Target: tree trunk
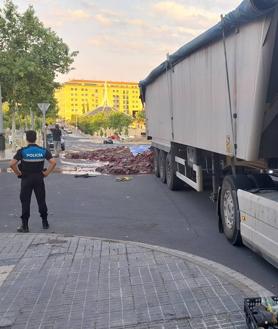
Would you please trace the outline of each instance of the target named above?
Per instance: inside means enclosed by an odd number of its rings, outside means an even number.
[[[34,130],[34,113],[30,108],[30,112],[31,124],[31,130]]]

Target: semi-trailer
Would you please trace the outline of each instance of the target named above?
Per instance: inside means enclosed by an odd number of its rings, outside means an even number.
[[[278,184],[272,175],[278,167],[278,0],[244,0],[236,9],[221,18],[219,23],[172,54],[139,83],[142,99],[146,113],[147,137],[151,139],[154,152],[154,174],[173,191],[186,185],[200,192],[207,188],[211,190],[211,198],[216,204],[219,229],[233,245],[244,244],[260,254],[278,268]]]

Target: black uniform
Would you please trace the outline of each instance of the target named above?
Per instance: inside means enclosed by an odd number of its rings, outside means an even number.
[[[34,190],[38,205],[40,214],[43,222],[47,222],[47,215],[48,215],[46,202],[45,199],[45,189],[43,172],[45,159],[49,160],[52,158],[52,154],[46,149],[39,146],[35,144],[30,144],[26,147],[19,149],[14,157],[15,160],[20,161],[19,168],[22,173],[21,187],[20,198],[22,205],[22,216],[21,216],[23,225],[28,226],[28,222],[30,215],[30,206],[32,191]]]

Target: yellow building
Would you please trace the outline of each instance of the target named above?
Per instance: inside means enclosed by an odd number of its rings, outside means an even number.
[[[139,97],[140,94],[138,84],[133,82],[119,82],[105,81],[83,80],[72,80],[63,84],[60,88],[56,90],[55,94],[58,104],[58,114],[60,118],[67,121],[72,120],[94,110],[98,107],[105,106],[109,106],[115,110],[125,113],[136,118],[136,114],[143,109],[141,101]]]

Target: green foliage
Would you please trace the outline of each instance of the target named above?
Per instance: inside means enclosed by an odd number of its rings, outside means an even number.
[[[91,126],[93,130],[93,131],[98,132],[103,134],[102,129],[104,129],[104,130],[108,128],[108,115],[102,112],[101,113],[95,114],[95,115],[91,117]]]
[[[123,130],[124,130],[133,122],[133,118],[129,116],[124,113],[120,112],[111,112],[111,113],[108,118],[108,127],[115,130],[116,133],[121,134]]]
[[[56,103],[54,97],[54,91],[58,84],[54,81],[57,75],[69,72],[77,52],[71,52],[66,44],[50,29],[45,27],[38,19],[32,6],[31,6],[22,14],[18,12],[17,7],[13,4],[12,0],[6,0],[2,9],[0,9],[0,82],[2,86],[3,98],[9,103],[11,111],[18,107],[24,114],[29,114],[30,109],[39,113],[37,109],[37,103],[42,102],[49,102],[51,105],[47,115],[54,118],[56,114]]]
[[[90,122],[88,120],[81,118],[83,119],[79,119],[78,124],[79,129],[81,129],[84,133],[88,134],[92,134],[93,136],[94,132],[91,128],[90,126]],[[75,125],[75,122],[72,121],[71,124],[74,125]]]
[[[28,130],[31,126],[31,117],[21,113],[18,110],[16,113],[15,119],[15,123],[16,129],[25,129],[27,126]],[[4,115],[4,129],[10,128],[12,125],[12,116],[10,115]],[[37,130],[41,129],[42,123],[42,118],[36,116],[34,122],[34,128]],[[46,120],[54,123],[54,119],[53,121],[50,117],[50,120]]]
[[[107,135],[106,130],[110,129],[119,134],[121,134],[123,131],[126,132],[128,128],[133,121],[133,118],[123,113],[119,112],[115,112],[105,113],[101,112],[92,116],[88,116],[82,117],[77,119],[79,129],[81,129],[85,133],[93,135],[96,133],[101,136]],[[75,126],[75,119],[74,117],[71,123]]]
[[[143,111],[139,111],[136,116],[136,121],[141,122],[145,122],[146,116],[146,114],[144,110]]]

